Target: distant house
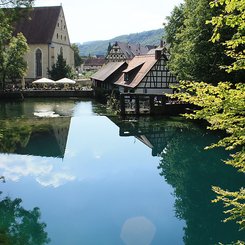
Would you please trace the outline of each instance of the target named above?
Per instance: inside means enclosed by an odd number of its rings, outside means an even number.
[[[165,49],[162,47],[150,51],[147,55],[135,56],[128,64],[127,69],[123,70],[121,75],[119,79],[115,83],[119,88],[119,92],[122,93],[128,92],[148,94],[156,94],[171,93],[173,92],[169,85],[177,84],[176,77],[167,69],[166,65],[167,57],[165,53]]]
[[[97,71],[105,64],[106,60],[103,58],[89,58],[85,60],[83,66],[83,71]]]
[[[31,80],[43,77],[48,77],[48,71],[52,66],[56,62],[58,54],[62,54],[68,65],[74,67],[74,53],[71,47],[70,41],[64,14],[62,6],[55,6],[51,7],[34,7],[26,16],[22,18],[16,23],[15,30],[15,34],[22,32],[26,38],[30,49],[25,58],[28,64],[28,69],[27,73],[26,80]]]
[[[115,42],[114,46],[113,44],[106,57],[106,58],[108,62],[119,62],[123,61],[130,60],[134,57],[140,55],[146,54],[149,50],[148,48],[139,44],[134,44],[119,42]]]
[[[127,65],[128,64],[124,61],[120,61],[122,62],[110,62],[103,66],[101,69],[91,76],[91,78],[93,82],[93,86],[96,88],[100,88],[106,90],[104,91],[109,91],[113,89],[115,87],[114,83],[118,80],[122,73],[122,71],[126,69]]]

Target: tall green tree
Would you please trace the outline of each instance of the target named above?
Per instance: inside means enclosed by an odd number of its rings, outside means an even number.
[[[82,63],[82,58],[81,58],[78,45],[74,43],[75,44],[71,44],[73,45],[71,46],[74,52],[74,57],[75,67],[80,67],[80,66]]]
[[[58,80],[66,77],[67,78],[73,78],[74,76],[74,74],[71,67],[68,65],[67,64],[65,59],[64,59],[62,54],[59,54],[57,58],[57,62],[52,66],[52,69],[48,71],[49,74],[53,80]]]
[[[27,66],[24,60],[24,55],[27,51],[28,47],[26,43],[26,40],[22,34],[19,34],[15,37],[13,37],[13,27],[15,22],[28,11],[32,4],[34,0],[0,0],[0,89],[5,89],[6,80],[10,80],[21,79],[25,74]]]
[[[233,61],[231,58],[226,56],[224,52],[224,46],[219,43],[211,43],[210,39],[213,33],[213,27],[210,25],[206,25],[206,20],[210,19],[222,10],[220,9],[212,9],[209,4],[210,0],[185,0],[184,4],[176,7],[168,19],[168,23],[165,29],[166,31],[166,38],[170,45],[170,50],[171,58],[169,64],[170,69],[177,75],[180,80],[187,80],[204,81],[212,83],[217,83],[218,81],[233,80],[237,80],[237,77],[233,74],[232,76],[219,68],[221,64],[229,64]],[[223,32],[229,36],[231,32],[224,27]]]
[[[205,119],[209,124],[209,129],[214,130],[222,130],[226,132],[226,136],[218,142],[209,147],[224,147],[226,150],[231,151],[230,158],[225,162],[237,168],[240,172],[245,173],[245,85],[243,81],[234,85],[230,82],[221,82],[216,86],[202,82],[181,82],[179,89],[180,93],[172,97],[177,97],[183,101],[196,105],[201,108],[186,116],[193,119]],[[245,56],[244,58],[245,30],[245,2],[238,0],[215,0],[210,3],[210,7],[221,9],[223,11],[206,22],[213,24],[214,30],[212,37],[213,43],[220,42],[226,49],[224,53],[234,60],[230,65],[222,64],[230,73],[238,71],[244,72]],[[221,189],[220,187],[213,187],[213,189],[218,195],[214,202],[222,201],[226,209],[225,212],[228,215],[225,221],[234,220],[240,225],[241,229],[245,229],[245,188],[236,191],[232,190],[230,191]],[[228,27],[232,30],[230,37],[224,34],[223,29]],[[237,241],[237,244],[244,244],[244,242]]]

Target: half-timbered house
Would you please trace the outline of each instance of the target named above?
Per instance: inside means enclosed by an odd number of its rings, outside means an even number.
[[[107,62],[117,62],[130,60],[134,58],[136,56],[146,54],[149,50],[148,48],[142,45],[138,44],[133,44],[121,42],[115,42],[115,44],[113,44],[106,57]]]
[[[119,88],[120,93],[128,92],[142,94],[156,94],[171,93],[173,92],[169,85],[176,85],[177,83],[176,77],[168,70],[166,66],[167,58],[164,48],[158,48],[151,51],[147,55],[136,56],[129,62],[127,67],[122,73],[120,77],[115,83]]]

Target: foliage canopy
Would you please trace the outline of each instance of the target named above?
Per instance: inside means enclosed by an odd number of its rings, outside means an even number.
[[[180,82],[179,92],[171,97],[182,99],[181,100],[195,105],[199,108],[192,113],[184,115],[188,118],[197,119],[205,119],[209,124],[209,129],[214,130],[222,130],[226,132],[226,136],[215,144],[206,148],[219,147],[223,147],[227,150],[231,151],[231,158],[225,162],[235,167],[244,174],[245,170],[245,86],[242,80],[236,80],[237,84],[229,82],[219,82],[216,86],[203,82]],[[245,2],[238,0],[216,0],[209,3],[210,8],[203,8],[206,4],[201,7],[204,11],[208,11],[215,14],[207,14],[202,23],[212,24],[208,28],[213,27],[212,34],[209,38],[209,42],[208,46],[223,48],[223,52],[222,57],[226,56],[229,60],[228,64],[224,58],[218,67],[225,68],[227,73],[232,73],[232,77],[239,78],[238,74],[244,74],[244,68],[245,20]],[[224,190],[218,187],[213,187],[213,189],[218,195],[214,202],[222,201],[226,209],[225,213],[230,215],[223,221],[234,220],[241,226],[241,230],[245,228],[245,192],[243,187],[238,191],[232,191]],[[183,21],[185,31],[176,32],[176,38],[182,38],[181,41],[184,41],[179,48],[180,52],[176,49],[178,45],[174,39],[171,56],[172,54],[172,65],[170,61],[170,67],[185,70],[177,58],[182,50],[184,56],[187,54],[183,52],[183,46],[191,53],[193,46],[193,37],[190,33],[185,35],[189,30],[193,30],[193,23],[190,17]],[[202,81],[194,76],[182,76],[183,79],[196,80]],[[212,49],[203,48],[207,56],[212,56]],[[190,68],[195,70],[198,64],[194,58],[194,62],[190,64]],[[186,4],[185,9],[190,8],[189,4],[194,1],[186,0]],[[202,0],[197,0],[197,5],[208,1]],[[206,73],[212,79],[211,72]],[[192,37],[187,40],[182,37],[188,37]],[[243,242],[238,241],[237,244],[243,244]],[[210,79],[202,79],[206,81],[210,81]],[[227,80],[231,77],[227,76]]]

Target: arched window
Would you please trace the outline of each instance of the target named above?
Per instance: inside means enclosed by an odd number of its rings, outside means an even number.
[[[40,49],[37,49],[36,52],[35,56],[36,62],[36,77],[42,77],[42,53]]]

